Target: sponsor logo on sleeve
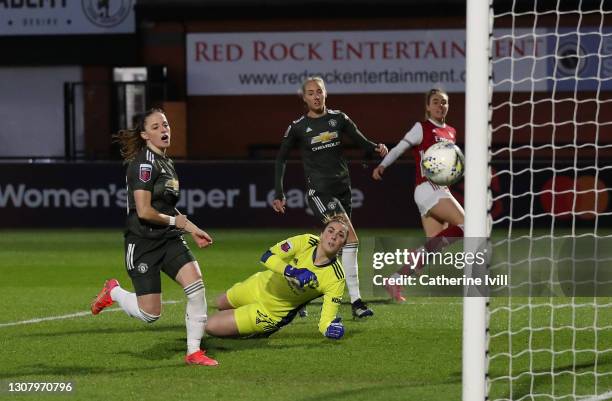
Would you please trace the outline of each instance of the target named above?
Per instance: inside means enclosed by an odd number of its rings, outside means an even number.
[[[281,250],[288,253],[291,248],[291,244],[287,241],[280,245]]]
[[[146,182],[150,181],[152,173],[152,165],[150,164],[140,164],[139,173],[139,179],[143,182],[147,183]]]

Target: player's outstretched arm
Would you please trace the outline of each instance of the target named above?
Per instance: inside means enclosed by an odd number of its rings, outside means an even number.
[[[363,134],[357,127],[353,121],[344,114],[346,121],[345,131],[349,137],[350,136],[352,140],[360,146],[367,151],[374,151],[378,153],[380,157],[384,157],[388,154],[388,150],[385,144],[381,143],[376,144],[367,139]]]
[[[198,227],[177,209],[175,208],[177,214],[175,217],[175,226],[178,228],[190,233],[197,246],[200,248],[204,248],[212,244],[213,240],[211,236],[206,232]]]
[[[194,240],[199,248],[204,248],[210,245],[212,245],[213,241],[211,236],[203,230],[200,230],[196,232],[192,232],[191,235]]]
[[[212,244],[213,240],[211,236],[206,232],[195,225],[194,223],[187,219],[187,216],[183,215],[177,215],[176,218],[176,227],[190,233],[199,248],[204,248]]]
[[[291,257],[284,257],[287,255],[279,255],[273,252],[274,247],[267,251],[262,255],[261,260],[265,267],[273,271],[282,275],[297,286],[301,288],[308,286],[314,288],[318,287],[318,282],[316,274],[307,269],[295,267],[288,263]]]
[[[286,201],[286,200],[283,195],[282,199],[274,199],[272,203],[272,206],[275,211],[279,213],[283,214],[285,213]]]
[[[372,175],[375,180],[382,180],[382,175],[385,169],[396,161],[402,154],[413,146],[420,144],[422,140],[422,127],[420,123],[416,123],[405,135],[399,143],[388,152],[378,167],[374,170]]]
[[[153,207],[151,202],[152,196],[149,190],[140,189],[134,191],[134,198],[136,207],[136,211],[139,218],[158,225],[165,225],[176,226],[175,217],[161,213]]]
[[[327,337],[328,329],[337,317],[338,312],[342,299],[345,287],[345,280],[343,279],[338,281],[332,286],[325,291],[323,298],[323,303],[318,327],[320,332]],[[341,333],[344,334],[343,328]]]
[[[403,153],[412,146],[407,141],[401,140],[396,146],[391,149],[381,162],[379,166],[383,166],[383,170],[395,162]]]
[[[267,268],[279,274],[283,275],[285,271],[286,266],[290,264],[295,254],[304,247],[305,240],[308,241],[308,236],[301,235],[299,236],[295,236],[282,241],[274,245],[263,254],[260,259],[261,263]]]
[[[373,170],[372,174],[372,178],[375,180],[382,180],[382,176],[384,172],[386,166],[380,165]]]
[[[340,339],[344,334],[344,327],[342,323],[341,324],[341,319],[342,318],[338,317],[333,320],[327,328],[325,333],[325,337],[332,339]]]
[[[275,164],[275,198],[272,204],[273,209],[278,213],[284,214],[286,203],[284,193],[283,183],[286,166],[286,162],[289,152],[296,142],[296,137],[292,129],[294,125],[290,125],[285,133],[278,152]]]
[[[388,148],[387,147],[384,143],[379,143],[375,149],[375,150],[379,155],[381,157],[385,157],[389,152]]]
[[[351,139],[355,143],[362,148],[367,151],[375,151],[380,153],[381,147],[380,149],[380,145],[382,145],[386,150],[386,146],[384,144],[377,144],[367,139],[363,133],[359,130],[354,122],[345,114],[343,114],[346,123],[344,127],[344,131]]]
[[[199,248],[203,248],[213,243],[212,239],[209,234],[202,230],[190,221],[176,209],[178,215],[172,216],[161,213],[151,206],[151,192],[147,190],[137,190],[133,192],[136,205],[136,210],[139,218],[159,225],[165,225],[172,226],[190,233],[194,239]]]
[[[316,274],[309,270],[305,268],[301,268],[295,267],[291,265],[286,265],[283,274],[287,279],[295,284],[301,288],[308,286],[312,288],[318,287],[318,280]]]

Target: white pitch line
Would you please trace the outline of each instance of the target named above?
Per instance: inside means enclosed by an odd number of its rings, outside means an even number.
[[[603,401],[612,399],[612,391],[607,391],[609,392],[603,393],[595,397],[589,398],[581,398],[580,401]]]
[[[68,319],[82,316],[91,315],[91,311],[84,311],[70,314],[40,318],[26,320],[14,322],[4,323],[0,323],[0,328],[5,327],[16,326],[21,325],[38,323],[46,321],[50,321]],[[163,301],[162,304],[174,304],[179,303],[182,301],[171,300],[167,301]],[[111,312],[122,311],[122,308],[113,308],[109,309],[106,309],[105,312]]]
[[[90,315],[91,315],[91,311],[84,311],[65,315],[31,319],[21,321],[4,323],[0,323],[0,328],[7,327],[30,324],[38,323],[48,321],[61,320]],[[427,303],[409,302],[405,304],[407,306],[412,305],[416,306],[433,305],[438,305],[438,303]],[[182,301],[170,300],[162,302],[162,304],[174,304],[179,303]],[[121,308],[113,308],[109,309],[106,309],[105,312],[112,312],[121,311]],[[451,302],[453,303],[444,303],[444,305],[462,305],[462,303]],[[586,401],[602,401],[607,399],[598,400],[600,399],[594,399],[592,400],[583,400]]]

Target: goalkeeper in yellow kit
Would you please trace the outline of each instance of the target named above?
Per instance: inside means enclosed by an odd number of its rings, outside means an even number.
[[[339,339],[344,335],[344,328],[337,314],[345,288],[344,270],[336,255],[345,244],[348,237],[348,226],[341,218],[335,217],[327,223],[319,237],[309,234],[292,237],[273,246],[261,256],[261,262],[268,270],[256,273],[244,281],[237,283],[218,298],[217,302],[220,312],[209,318],[206,327],[206,333],[217,337],[234,336],[268,336],[291,322],[300,309],[312,300],[323,296],[323,302],[319,324],[319,331],[328,338]]]

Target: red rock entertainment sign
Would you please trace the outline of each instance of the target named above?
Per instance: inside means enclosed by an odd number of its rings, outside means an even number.
[[[325,79],[333,93],[422,93],[434,86],[440,86],[450,92],[463,92],[465,81],[465,30],[405,30],[401,31],[274,32],[222,33],[193,33],[187,35],[187,51],[188,91],[190,95],[292,94],[307,75],[320,75]],[[494,44],[494,58],[502,58],[512,54],[539,54],[547,50],[543,40],[530,37],[519,39],[499,39]],[[494,66],[501,74],[510,68],[510,64],[501,62]],[[514,66],[515,72],[531,73],[533,66]],[[535,71],[546,71],[546,62],[535,65]]]

